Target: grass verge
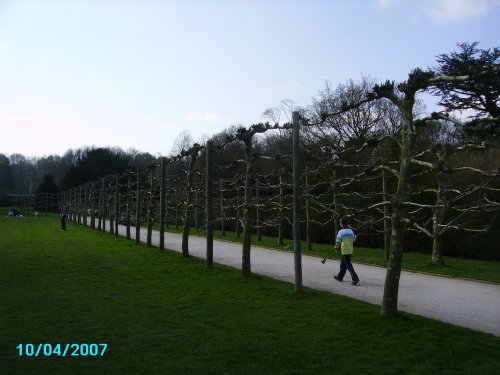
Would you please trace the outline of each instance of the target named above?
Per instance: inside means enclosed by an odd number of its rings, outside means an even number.
[[[57,217],[4,218],[0,217],[0,320],[1,332],[0,349],[2,374],[290,374],[347,374],[358,373],[385,374],[496,374],[499,367],[500,338],[404,313],[391,317],[379,317],[379,307],[328,293],[305,289],[303,298],[297,299],[290,284],[258,276],[242,280],[239,271],[219,265],[210,270],[202,260],[182,258],[178,253],[164,252],[73,224],[67,232],[60,231]],[[103,357],[19,357],[16,346],[20,343],[108,343],[108,348]]]

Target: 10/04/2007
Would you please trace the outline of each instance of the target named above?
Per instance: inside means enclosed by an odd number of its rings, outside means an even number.
[[[94,357],[99,356],[103,356],[107,349],[108,345],[107,343],[68,343],[64,344],[58,343],[54,345],[50,343],[42,343],[36,344],[28,343],[26,344],[20,343],[16,348],[20,357],[24,356],[29,357],[36,357],[43,356],[47,357],[52,356],[63,356],[61,357],[71,356],[75,357],[80,356],[85,357],[89,356]]]

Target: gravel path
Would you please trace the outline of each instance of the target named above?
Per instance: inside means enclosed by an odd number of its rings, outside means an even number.
[[[403,271],[401,275],[399,290],[398,310],[407,312],[494,335],[500,338],[500,285]],[[329,260],[323,265],[320,258],[302,255],[303,282],[304,286],[343,295],[374,304],[381,305],[386,269],[379,267],[357,264],[354,257],[354,266],[361,281],[359,286],[351,286],[349,272],[342,283],[333,279],[333,275],[338,272],[339,260]],[[252,246],[251,255],[251,272],[294,283],[294,254]],[[241,269],[241,245],[224,241],[214,240],[214,262]],[[193,257],[206,258],[206,238],[189,236],[189,251]],[[165,233],[165,248],[181,252],[181,235]],[[152,238],[153,245],[159,246],[159,232],[154,231]],[[146,230],[141,227],[141,242],[146,240]],[[120,226],[119,235],[125,235],[125,227]],[[131,228],[132,237],[135,238],[135,228]]]

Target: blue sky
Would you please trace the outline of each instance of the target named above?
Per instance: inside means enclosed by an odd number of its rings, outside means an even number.
[[[278,106],[283,99],[290,98],[300,106],[307,106],[328,79],[334,87],[351,78],[358,81],[365,74],[381,80],[404,80],[411,68],[435,66],[435,55],[456,50],[456,43],[478,41],[482,49],[500,45],[500,0],[235,0],[231,1],[217,0],[56,0],[0,0],[0,154],[22,153],[27,156],[62,155],[67,149],[88,146],[117,146],[126,150],[131,147],[154,154],[168,155],[176,138],[184,131],[189,132],[195,141],[224,130],[233,124],[250,125],[264,120],[261,113],[267,108]]]

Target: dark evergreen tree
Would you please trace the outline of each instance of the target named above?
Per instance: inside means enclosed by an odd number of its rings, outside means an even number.
[[[52,175],[44,175],[42,183],[38,186],[36,193],[37,194],[47,193],[48,194],[57,194],[58,190],[57,186],[54,181],[54,176]]]
[[[10,163],[9,159],[4,155],[0,153],[0,194],[3,193],[9,192],[13,189],[14,185],[14,181],[13,172]]]
[[[35,196],[36,208],[40,209],[44,209],[47,211],[55,211],[57,208],[57,202],[56,195],[58,191],[57,185],[55,184],[53,175],[44,175],[42,183],[37,188]]]
[[[496,47],[492,49],[485,50],[477,48],[478,42],[470,44],[466,43],[458,44],[459,51],[448,54],[441,54],[437,56],[438,67],[434,69],[437,76],[464,76],[480,72],[486,73],[473,79],[461,81],[457,80],[444,81],[436,84],[431,91],[441,96],[440,105],[444,106],[448,111],[473,109],[475,112],[474,117],[488,117],[496,118],[500,116],[500,108],[499,104],[500,92],[500,70],[498,69],[500,62],[500,49]]]
[[[127,157],[123,152],[113,151],[108,148],[96,148],[87,150],[79,157],[74,165],[68,169],[61,183],[61,190],[64,190],[81,185],[87,182],[94,181],[102,177],[113,174],[122,174],[129,166],[129,162]]]
[[[481,141],[498,139],[500,132],[500,49],[496,47],[491,49],[480,49],[477,42],[471,44],[467,43],[458,44],[459,51],[448,54],[441,54],[437,56],[438,67],[434,69],[434,73],[439,76],[447,76],[452,77],[469,76],[474,78],[463,80],[458,79],[438,82],[431,86],[429,91],[442,97],[439,104],[444,107],[446,112],[461,111],[466,111],[470,120],[463,129],[468,141]]]

